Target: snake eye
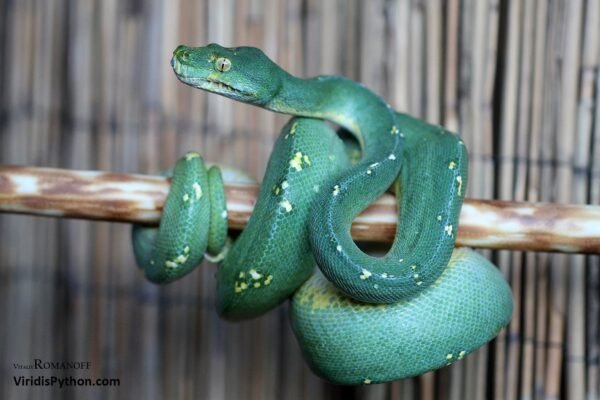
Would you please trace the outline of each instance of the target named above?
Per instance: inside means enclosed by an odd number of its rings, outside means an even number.
[[[224,72],[228,71],[231,67],[231,62],[228,58],[221,57],[216,60],[215,65],[216,70],[220,72]]]

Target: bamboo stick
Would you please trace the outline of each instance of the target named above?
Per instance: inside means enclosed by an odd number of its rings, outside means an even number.
[[[30,78],[36,76],[33,70],[18,67],[25,65],[34,65],[34,53],[26,50],[35,47],[35,5],[30,1],[23,1],[12,6],[6,22],[13,34],[7,38],[7,47],[6,58],[12,61],[7,67],[8,82],[6,84],[6,91],[2,94],[4,104],[11,108],[16,108],[28,98],[28,93],[33,89],[35,80]],[[7,320],[19,325],[23,331],[18,335],[6,335],[4,342],[7,350],[5,354],[11,354],[8,349],[12,350],[12,354],[29,354],[43,349],[43,345],[40,341],[41,337],[36,335],[35,328],[37,323],[43,324],[48,321],[44,317],[50,311],[45,303],[42,307],[32,307],[31,298],[45,300],[49,298],[41,289],[39,282],[29,282],[23,286],[12,285],[7,287],[8,302],[5,316]],[[13,155],[34,156],[37,149],[34,143],[36,135],[33,118],[22,118],[12,117],[7,121],[6,132],[16,132],[20,131],[28,133],[25,140],[19,140],[12,135],[4,142],[2,160],[13,159]],[[23,254],[21,259],[15,251],[10,251],[4,256],[8,265],[19,265],[26,276],[32,274],[33,266],[40,260],[35,253]],[[37,239],[36,231],[30,223],[17,224],[13,222],[3,228],[2,237],[6,238],[8,234],[13,232],[22,237]],[[12,386],[4,388],[2,396],[8,398],[15,398],[19,396],[33,396],[33,391]],[[45,310],[40,312],[40,308]]]
[[[477,46],[480,50],[473,69],[476,74],[473,84],[473,91],[476,95],[472,105],[474,121],[472,140],[478,143],[478,151],[481,155],[477,186],[471,185],[472,193],[476,193],[478,197],[488,198],[494,196],[495,185],[494,134],[496,128],[494,122],[494,101],[495,95],[496,69],[498,64],[499,24],[501,11],[499,0],[489,0],[483,5],[477,2],[477,6],[481,13],[485,10],[485,16],[476,15],[478,32],[474,36],[485,36],[482,40],[475,39]],[[491,385],[500,386],[505,382],[504,371],[493,369],[493,365],[499,365],[504,361],[496,362],[488,344],[478,351],[479,365],[477,373],[479,378],[479,388],[477,394],[477,400],[485,397],[485,392],[490,383],[486,378],[489,374],[488,369],[494,370],[494,379]],[[490,250],[482,253],[487,257],[492,257]],[[492,344],[501,347],[495,340]],[[493,364],[487,361],[491,356]]]
[[[589,273],[587,283],[587,287],[588,299],[586,313],[589,317],[587,320],[587,358],[588,368],[586,377],[587,383],[587,396],[586,400],[590,400],[600,398],[600,341],[598,338],[598,332],[600,332],[600,257],[590,257],[589,264]],[[600,204],[600,157],[594,157],[590,166],[590,198],[592,204]],[[600,154],[600,124],[596,123],[594,127],[594,144],[592,150],[594,155]],[[595,101],[594,116],[595,121],[600,121],[600,101]],[[600,71],[596,71],[595,92],[600,94]],[[595,12],[599,11],[600,5],[596,3]],[[598,54],[598,64],[600,64],[600,54]],[[594,12],[593,8],[590,12]]]
[[[72,171],[59,169],[15,166],[0,166],[0,212],[6,212],[61,217],[150,224],[158,224],[163,203],[169,190],[169,179],[153,176],[116,174],[91,171]],[[535,204],[488,200],[466,199],[461,215],[460,231],[457,240],[457,245],[484,248],[559,252],[568,253],[600,253],[600,207],[583,205]],[[394,238],[396,221],[395,202],[391,195],[386,194],[354,220],[352,236],[358,240],[390,242]],[[225,189],[227,195],[230,228],[242,229],[248,221],[257,197],[258,187],[254,184],[228,183]]]
[[[559,80],[560,95],[558,99],[561,111],[558,123],[559,132],[574,132],[569,141],[559,141],[560,149],[556,153],[557,164],[555,181],[564,189],[555,194],[557,199],[564,202],[571,202],[576,200],[573,189],[577,183],[574,172],[575,148],[580,145],[577,131],[577,115],[578,85],[580,66],[582,24],[581,19],[584,9],[582,0],[568,1],[559,8],[561,15],[560,33],[555,50],[563,61],[559,68]],[[584,370],[581,363],[569,357],[571,350],[578,347],[573,341],[579,341],[576,331],[578,327],[574,324],[572,329],[567,329],[572,324],[574,315],[569,315],[571,303],[579,303],[579,290],[583,291],[582,279],[583,275],[582,266],[578,259],[564,256],[556,256],[552,273],[552,305],[551,340],[566,345],[567,352],[554,351],[554,357],[549,357],[549,366],[556,362],[556,374],[547,387],[549,395],[558,398],[564,393],[570,398],[583,398],[584,379]],[[565,381],[561,381],[562,371],[566,372]],[[572,267],[566,275],[564,266]],[[566,390],[561,389],[564,384]],[[560,140],[558,135],[555,140]]]
[[[527,199],[527,180],[531,163],[527,162],[531,137],[534,133],[531,129],[531,110],[533,78],[535,37],[535,2],[526,2],[522,10],[521,22],[522,28],[522,42],[520,52],[519,85],[517,129],[515,135],[517,161],[515,165],[514,190],[513,199],[521,201]],[[523,315],[522,322],[512,324],[519,327],[518,335],[521,339],[520,348],[509,360],[508,369],[519,370],[520,391],[518,395],[518,399],[533,399],[533,351],[534,313],[535,275],[532,275],[534,264],[526,261],[529,254],[513,253],[512,258],[513,277],[511,281],[511,287],[514,293],[519,293],[513,298],[519,311],[513,314],[513,320],[518,321]],[[511,331],[511,336],[516,336]]]
[[[574,171],[587,171],[590,164],[590,155],[589,151],[592,141],[594,109],[593,111],[595,75],[598,68],[598,36],[600,32],[597,26],[600,22],[597,4],[594,11],[594,5],[597,1],[581,1],[581,9],[576,10],[582,18],[575,25],[583,26],[582,35],[577,42],[582,43],[581,52],[580,77],[576,105],[576,130],[574,136],[574,151],[571,201],[575,203],[585,203],[588,195],[589,188],[588,181],[589,173],[578,173]],[[570,265],[568,311],[567,349],[566,362],[568,397],[573,399],[585,397],[586,387],[586,355],[590,349],[586,349],[586,274],[586,258],[580,255],[572,258]],[[581,13],[582,9],[588,10],[585,14]]]
[[[515,185],[514,178],[516,166],[512,161],[517,159],[516,133],[518,125],[519,81],[520,51],[521,43],[524,39],[521,21],[523,5],[521,2],[510,2],[507,6],[507,28],[506,57],[500,72],[504,81],[502,89],[502,117],[500,125],[500,153],[501,157],[499,165],[500,173],[498,185],[500,199],[507,200],[515,199]],[[513,294],[514,309],[511,322],[505,331],[508,339],[506,349],[499,349],[499,351],[506,351],[506,362],[505,366],[506,382],[504,397],[508,400],[516,400],[518,392],[518,384],[520,368],[519,359],[521,323],[520,319],[521,313],[521,265],[518,255],[507,252],[500,252],[498,255],[497,264],[514,289]]]
[[[527,305],[535,310],[531,321],[525,320],[526,332],[533,324],[534,328],[532,343],[534,348],[533,385],[534,399],[542,398],[544,387],[546,347],[547,287],[547,256],[528,253],[526,257],[526,296],[528,302],[533,302],[533,306]],[[529,160],[538,160],[540,156],[540,151],[543,133],[542,127],[544,114],[545,66],[545,36],[547,12],[547,0],[539,0],[536,4],[536,9],[534,57],[531,115]],[[527,197],[528,201],[539,201],[540,193],[541,167],[539,163],[531,162],[528,173],[528,192]],[[535,287],[531,288],[530,278],[535,276],[534,283]],[[531,289],[534,293],[534,298],[528,293]]]

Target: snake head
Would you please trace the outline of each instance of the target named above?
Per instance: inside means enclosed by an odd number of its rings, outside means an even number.
[[[181,45],[176,48],[171,61],[171,65],[178,79],[187,85],[222,95],[235,100],[258,105],[267,104],[280,90],[282,83],[281,77],[284,72],[259,49],[251,47],[226,48],[216,44],[210,44],[204,47],[189,47]]]

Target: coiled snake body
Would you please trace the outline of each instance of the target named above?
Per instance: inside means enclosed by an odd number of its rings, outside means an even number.
[[[288,74],[257,49],[248,47],[226,48],[213,44],[201,48],[177,47],[171,62],[177,77],[185,84],[278,112],[297,116],[286,125],[275,145],[254,212],[247,226],[224,259],[217,273],[218,312],[227,319],[242,319],[262,314],[292,295],[291,309],[292,326],[307,360],[317,374],[334,382],[348,384],[383,382],[422,373],[459,360],[492,338],[509,322],[512,311],[511,291],[500,273],[486,259],[467,249],[453,250],[460,210],[467,185],[467,156],[464,143],[448,131],[396,112],[379,97],[356,82],[334,76],[299,79]],[[193,152],[178,162],[159,232],[136,228],[133,233],[136,258],[151,280],[164,283],[186,274],[200,261],[209,237],[214,237],[209,253],[219,252],[223,244],[224,200],[219,184],[204,178],[201,158]],[[392,186],[400,209],[395,240],[385,257],[372,257],[359,249],[350,236],[351,221],[375,199]],[[336,133],[322,119],[339,125],[356,138],[362,157],[355,163]],[[202,207],[204,192],[217,200]],[[315,261],[321,271],[313,274]]]

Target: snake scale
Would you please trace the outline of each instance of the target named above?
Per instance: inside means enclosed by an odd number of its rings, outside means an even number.
[[[304,356],[314,372],[326,379],[339,384],[364,384],[384,382],[420,374],[458,361],[494,337],[509,322],[512,312],[511,291],[500,272],[487,260],[469,249],[454,249],[459,215],[467,185],[467,154],[464,143],[453,133],[393,110],[384,100],[359,83],[335,75],[303,79],[290,75],[258,49],[250,47],[225,48],[213,43],[204,47],[177,47],[170,62],[178,79],[188,85],[246,103],[294,116],[282,131],[271,154],[255,208],[247,226],[229,250],[225,245],[226,213],[222,182],[217,171],[207,170],[199,154],[190,152],[177,163],[159,229],[134,227],[133,238],[136,260],[151,281],[164,284],[188,273],[201,261],[204,254],[222,254],[223,260],[216,273],[218,313],[226,319],[237,320],[258,316],[291,297],[291,322]],[[349,229],[354,218],[387,189],[395,191],[399,210],[396,237],[388,253],[379,258],[365,253],[353,242]],[[338,135],[350,133],[354,146],[346,145]],[[336,133],[327,121],[342,127]]]

